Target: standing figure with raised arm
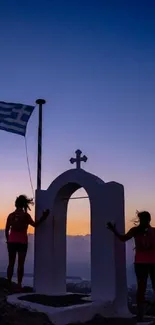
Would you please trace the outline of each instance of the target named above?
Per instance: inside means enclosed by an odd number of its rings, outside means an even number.
[[[148,276],[150,276],[152,287],[155,293],[155,228],[150,225],[151,220],[151,216],[149,212],[145,211],[139,212],[137,211],[138,222],[136,226],[132,227],[126,234],[120,234],[116,228],[116,226],[109,222],[107,224],[108,229],[112,231],[118,239],[124,242],[128,241],[132,238],[134,238],[135,244],[135,259],[134,266],[137,282],[137,317],[138,321],[142,321],[144,316],[144,309],[145,295],[147,284]]]
[[[27,232],[29,224],[33,227],[39,226],[42,222],[46,220],[46,219],[49,214],[49,210],[44,211],[39,221],[33,221],[33,220],[28,212],[30,210],[30,205],[33,205],[33,199],[29,199],[26,195],[21,195],[16,198],[15,205],[15,210],[8,216],[6,224],[5,233],[7,244],[8,251],[9,263],[7,270],[7,276],[10,287],[13,275],[16,256],[18,253],[18,268],[17,270],[18,288],[19,293],[22,289],[22,281],[24,273],[24,267],[28,246],[28,237]]]

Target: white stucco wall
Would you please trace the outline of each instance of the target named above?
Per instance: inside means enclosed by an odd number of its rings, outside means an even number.
[[[91,270],[92,292],[92,299],[108,301],[117,298],[118,304],[126,298],[126,289],[125,250],[124,244],[117,242],[111,232],[106,229],[106,221],[115,221],[120,230],[124,231],[124,190],[122,185],[114,182],[105,183],[97,177],[81,169],[71,169],[56,178],[46,191],[41,190],[36,192],[36,215],[39,219],[43,209],[49,208],[52,212],[48,219],[36,230],[35,239],[34,281],[35,290],[40,293],[57,295],[66,293],[66,229],[67,207],[68,201],[62,199],[65,197],[70,197],[78,188],[83,187],[86,191],[90,199],[91,237]],[[53,225],[53,214],[54,216],[54,228]],[[122,294],[119,293],[122,289]]]

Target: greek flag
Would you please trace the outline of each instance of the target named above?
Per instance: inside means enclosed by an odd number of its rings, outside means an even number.
[[[32,113],[34,108],[34,106],[25,105],[16,103],[12,103],[0,102],[0,129],[8,132],[15,133],[19,135],[25,136],[27,124]]]

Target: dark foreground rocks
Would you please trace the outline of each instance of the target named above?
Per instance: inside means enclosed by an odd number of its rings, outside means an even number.
[[[9,290],[8,289],[8,283],[6,279],[0,278],[0,325],[51,325],[51,322],[49,321],[47,316],[41,313],[34,312],[30,312],[26,309],[13,306],[7,303],[6,299],[8,294],[10,294]],[[32,288],[25,287],[25,292],[32,292]],[[16,284],[13,284],[12,289],[12,293],[16,291],[17,287],[16,288]]]
[[[8,294],[10,294],[8,287],[8,283],[6,279],[0,278],[0,325],[52,325],[52,323],[48,320],[47,316],[41,313],[35,312],[31,312],[24,308],[21,308],[8,304],[6,300]],[[92,320],[85,323],[85,325],[134,325],[136,324],[136,320],[135,318],[131,319],[124,319],[104,318],[99,316],[95,316]],[[32,292],[32,288],[25,287],[23,292],[27,293]],[[16,284],[13,284],[12,293],[13,293],[17,290]],[[68,324],[71,325],[73,324]]]
[[[5,300],[4,300],[0,302],[0,324],[3,325],[50,325],[51,323],[46,316],[46,315],[39,313],[34,313],[30,312],[25,309],[21,309],[17,307],[12,306],[8,304],[7,304]]]

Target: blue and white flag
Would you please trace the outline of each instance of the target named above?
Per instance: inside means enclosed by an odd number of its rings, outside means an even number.
[[[21,104],[12,103],[0,102],[0,129],[8,132],[15,133],[21,135],[25,137],[27,124],[32,113],[34,109],[34,106],[25,105]]]

